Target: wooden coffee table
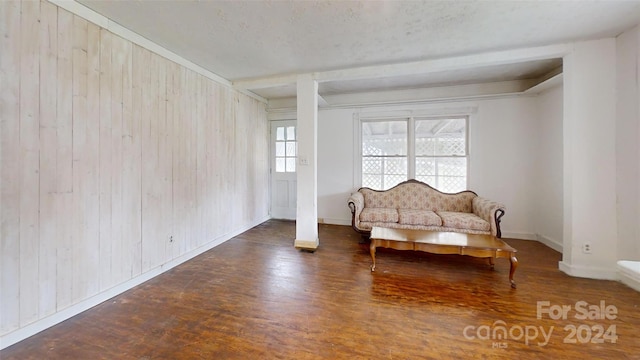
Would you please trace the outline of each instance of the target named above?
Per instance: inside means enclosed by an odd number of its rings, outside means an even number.
[[[475,257],[489,258],[490,264],[493,269],[495,258],[508,258],[511,264],[509,278],[512,288],[517,288],[513,277],[519,261],[514,254],[518,251],[493,235],[485,235],[419,230],[397,229],[373,227],[370,237],[371,241],[370,250],[372,261],[371,272],[375,271],[376,263],[376,248],[381,247],[399,250],[408,250],[421,251],[438,254],[454,254],[467,255]]]

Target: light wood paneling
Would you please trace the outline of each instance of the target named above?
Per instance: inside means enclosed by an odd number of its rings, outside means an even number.
[[[19,281],[20,257],[20,174],[21,170],[19,133],[20,119],[20,78],[19,74],[20,64],[20,50],[21,28],[20,3],[4,1],[0,3],[0,46],[4,49],[14,49],[10,51],[0,51],[0,71],[2,86],[0,86],[0,158],[1,167],[0,172],[0,214],[1,218],[0,227],[0,289],[0,333],[5,333],[19,327],[20,322],[19,303],[20,285]]]
[[[40,94],[39,98],[40,122],[40,139],[41,149],[39,161],[40,172],[40,203],[39,207],[40,215],[39,229],[40,241],[38,266],[39,276],[39,316],[46,316],[55,312],[56,308],[56,244],[57,218],[56,214],[57,200],[57,162],[56,151],[58,144],[57,135],[56,98],[57,86],[57,22],[57,7],[44,1],[41,5],[40,44]]]
[[[112,169],[113,165],[112,154],[112,125],[111,112],[112,108],[111,99],[111,75],[112,71],[111,58],[111,33],[101,28],[100,35],[100,93],[99,116],[99,198],[100,205],[99,212],[99,250],[100,290],[106,290],[113,285],[111,268],[112,246]]]
[[[20,180],[21,185],[20,194],[20,219],[19,223],[20,239],[20,258],[19,270],[20,292],[20,325],[24,326],[38,319],[39,300],[39,280],[38,267],[32,264],[38,264],[39,255],[39,163],[40,147],[39,124],[40,120],[39,99],[39,89],[40,81],[39,77],[40,11],[40,2],[26,1],[22,3],[21,14],[20,69],[20,129],[19,133],[20,149]]]
[[[99,115],[100,105],[100,28],[89,22],[87,29],[88,33],[87,52],[87,110],[85,150],[85,163],[83,167],[86,171],[82,174],[83,180],[83,185],[86,190],[83,198],[86,221],[83,238],[86,245],[86,251],[83,255],[86,259],[86,265],[83,276],[89,279],[86,284],[84,296],[91,296],[97,294],[100,289],[100,277],[99,262],[100,256],[99,221],[99,143],[100,119]]]
[[[141,64],[134,72],[133,63],[133,47],[131,42],[120,39],[122,44],[122,154],[122,181],[123,187],[122,192],[123,220],[123,253],[122,253],[124,276],[128,279],[141,274],[140,265],[143,260],[140,257],[139,247],[141,235],[141,191],[140,170],[141,152],[139,142],[139,119],[132,117],[133,110],[132,74],[147,65]],[[144,108],[145,104],[139,105]]]
[[[74,16],[73,21],[72,78],[73,95],[72,104],[72,128],[73,188],[73,206],[71,217],[75,220],[73,224],[72,235],[73,240],[72,245],[72,304],[87,296],[88,282],[82,271],[89,268],[89,260],[87,256],[89,241],[80,241],[87,236],[86,226],[88,219],[85,206],[85,199],[88,195],[87,180],[84,175],[88,172],[87,150],[90,145],[87,141],[87,124],[89,113],[87,107],[87,93],[88,67],[87,62],[88,22],[82,18]]]
[[[4,336],[130,280],[268,216],[267,204],[260,204],[268,195],[268,138],[265,107],[256,100],[225,87],[45,1],[0,1],[1,138],[0,201],[1,230],[0,297],[0,336]]]
[[[65,11],[58,11],[58,44],[56,110],[57,118],[57,137],[58,141],[56,150],[57,168],[57,190],[56,239],[56,306],[57,310],[63,309],[72,304],[73,244],[72,230],[76,219],[72,221],[73,199],[73,108],[72,80],[73,68],[72,58],[73,48],[73,16]]]

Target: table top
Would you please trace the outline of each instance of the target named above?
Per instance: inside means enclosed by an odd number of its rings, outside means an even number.
[[[467,247],[485,249],[492,249],[513,252],[518,251],[499,239],[492,235],[474,234],[420,230],[383,228],[373,226],[370,237],[373,240],[385,240],[410,242],[449,246]]]

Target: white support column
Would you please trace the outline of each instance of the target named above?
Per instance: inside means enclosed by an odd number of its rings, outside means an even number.
[[[294,247],[302,249],[314,250],[319,246],[318,233],[317,210],[317,129],[318,107],[318,84],[312,75],[300,75],[297,79],[297,129],[298,155],[297,178],[297,198],[296,237]]]
[[[563,258],[559,265],[559,269],[572,276],[606,279],[616,279],[616,250],[618,239],[616,224],[616,58],[615,38],[576,43],[572,52],[564,58],[564,121],[563,126],[564,154],[563,158],[564,166],[564,211]],[[585,251],[585,244],[590,248]]]

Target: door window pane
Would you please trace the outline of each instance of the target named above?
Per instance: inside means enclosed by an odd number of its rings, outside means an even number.
[[[296,140],[295,132],[295,128],[294,126],[291,126],[287,127],[287,136],[286,140]]]
[[[296,142],[287,142],[286,145],[286,156],[291,157],[295,157],[296,155]]]
[[[285,128],[283,127],[277,127],[276,132],[276,139],[277,141],[281,141],[285,140],[285,135],[284,137],[285,132]]]
[[[275,156],[275,172],[296,172],[297,146],[295,131],[296,131],[295,126],[290,126],[284,127],[276,127]]]

